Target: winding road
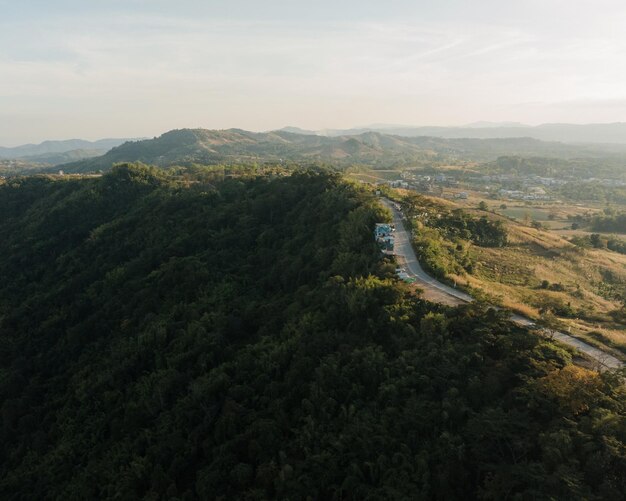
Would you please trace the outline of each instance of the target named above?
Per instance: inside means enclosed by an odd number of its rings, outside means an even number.
[[[474,301],[470,295],[438,281],[426,273],[419,263],[412,246],[410,236],[405,227],[401,214],[389,200],[381,199],[382,203],[392,211],[395,228],[394,252],[399,262],[406,270],[408,275],[414,277],[424,291],[424,297],[429,300],[453,306]],[[580,340],[562,332],[543,329],[549,336],[580,351],[600,364],[603,368],[614,369],[620,368],[625,365],[615,357],[596,348]],[[527,327],[532,327],[536,325],[532,319],[513,313],[510,318],[515,323]]]

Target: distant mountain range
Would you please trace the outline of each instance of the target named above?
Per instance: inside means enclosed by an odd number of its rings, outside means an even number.
[[[481,139],[527,137],[547,141],[554,141],[577,144],[588,144],[607,143],[626,144],[626,122],[604,124],[544,124],[536,126],[530,126],[513,122],[494,123],[490,122],[477,122],[466,126],[456,127],[445,127],[425,126],[421,127],[388,125],[380,124],[367,127],[347,129],[328,129],[317,131],[310,131],[293,127],[282,129],[291,132],[329,136],[336,136],[357,135],[366,132],[377,132],[408,137],[426,136],[446,138],[470,138]]]
[[[259,133],[236,129],[223,130],[189,129],[173,130],[153,139],[131,140],[120,139],[49,141],[10,148],[0,147],[0,159],[14,159],[29,162],[41,169],[58,165],[69,172],[86,172],[109,169],[116,162],[138,161],[161,166],[200,164],[295,161],[300,162],[330,163],[340,166],[362,164],[377,167],[412,165],[434,165],[457,160],[491,161],[502,155],[536,156],[564,158],[602,157],[626,153],[626,123],[577,125],[567,124],[548,124],[533,126],[509,122],[503,123],[478,122],[460,127],[415,127],[379,124],[368,127],[342,130],[336,129],[317,131],[289,127],[276,131]]]
[[[45,141],[39,144],[28,144],[15,147],[0,147],[0,158],[28,160],[33,162],[49,164],[61,163],[84,158],[88,158],[103,154],[112,148],[120,145],[130,139],[111,138],[94,141],[88,141],[79,139],[75,139],[55,141]]]
[[[497,122],[481,121],[477,121],[479,122],[474,122],[463,126],[463,128],[497,128],[508,127],[527,128],[531,126],[518,122]]]
[[[592,147],[541,141],[531,138],[495,138],[489,139],[445,138],[421,136],[406,137],[369,131],[354,135],[330,136],[289,132],[284,130],[264,133],[256,133],[239,129],[219,130],[193,129],[172,130],[154,139],[127,142],[98,157],[83,160],[61,166],[67,172],[88,172],[107,169],[117,162],[137,161],[164,167],[175,165],[265,162],[304,162],[327,163],[339,166],[361,164],[376,167],[434,165],[459,160],[491,161],[502,155],[541,156],[564,158],[600,156],[606,154]],[[620,149],[626,151],[626,145]]]

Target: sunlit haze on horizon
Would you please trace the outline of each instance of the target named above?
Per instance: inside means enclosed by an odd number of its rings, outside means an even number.
[[[0,145],[7,146],[50,139],[154,136],[177,127],[238,128],[261,131],[291,125],[307,129],[344,128],[377,123],[416,125],[460,125],[481,120],[537,124],[547,122],[589,123],[626,121],[626,3],[614,0],[581,1],[535,0],[514,3],[491,0],[434,2],[395,0],[383,2],[349,0],[344,2],[256,1],[249,0],[209,1],[26,1],[0,1]]]

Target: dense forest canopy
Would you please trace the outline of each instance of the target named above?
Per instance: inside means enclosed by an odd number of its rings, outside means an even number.
[[[205,172],[167,174],[141,165],[121,165],[100,178],[74,180],[37,177],[9,180],[0,187],[0,498],[9,499],[622,499],[626,488],[626,415],[623,377],[613,373],[600,374],[572,365],[569,352],[506,321],[506,314],[475,305],[451,310],[424,302],[393,277],[394,265],[383,260],[371,235],[375,223],[388,217],[369,192],[345,182],[334,173],[309,171],[220,176]]]

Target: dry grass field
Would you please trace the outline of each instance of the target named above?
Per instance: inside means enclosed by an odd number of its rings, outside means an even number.
[[[621,304],[617,297],[626,289],[626,256],[606,249],[582,249],[569,242],[565,237],[554,231],[536,229],[502,215],[472,208],[465,204],[464,209],[476,217],[485,216],[493,220],[501,220],[507,227],[509,244],[502,248],[489,248],[472,245],[471,253],[474,264],[471,274],[449,276],[459,283],[481,290],[512,310],[533,318],[542,318],[548,310],[554,313],[558,321],[572,334],[597,346],[604,346],[622,358],[626,358],[626,326],[615,322],[610,313],[620,308]],[[434,199],[448,207],[457,205],[447,200]]]
[[[618,297],[626,297],[626,256],[606,249],[583,249],[568,241],[574,236],[586,236],[591,233],[583,229],[571,230],[572,221],[575,216],[602,212],[603,205],[571,203],[556,200],[527,202],[490,199],[487,193],[460,187],[444,188],[442,196],[420,195],[445,210],[462,209],[475,217],[487,216],[490,220],[500,220],[505,224],[508,235],[508,245],[500,248],[469,246],[473,266],[470,273],[448,274],[448,278],[477,292],[516,312],[535,319],[549,319],[558,323],[561,328],[593,345],[606,349],[626,361],[626,325],[617,322],[612,313],[623,307]],[[366,182],[378,182],[400,178],[400,171],[379,171],[369,170],[348,175]],[[395,190],[400,196],[413,196],[415,191]],[[477,208],[480,202],[486,202],[488,210],[484,211]],[[532,227],[533,221],[541,223],[543,230]],[[469,196],[465,199],[454,196],[463,191]]]

